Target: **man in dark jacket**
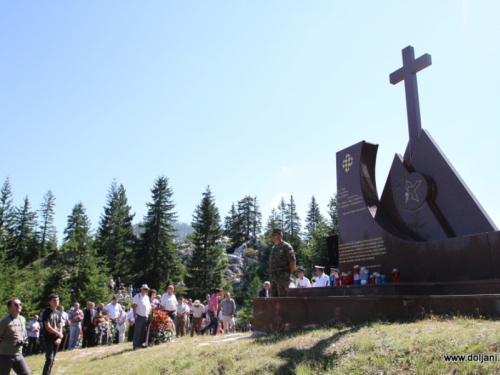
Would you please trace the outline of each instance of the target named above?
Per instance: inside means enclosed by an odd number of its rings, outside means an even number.
[[[86,309],[84,311],[84,315],[82,324],[83,334],[83,339],[82,348],[90,347],[94,346],[95,342],[94,331],[94,327],[93,323],[95,318],[96,312],[94,308],[94,302],[88,301],[86,305]]]
[[[263,287],[259,292],[259,295],[257,296],[265,298],[266,297],[270,297],[269,292],[270,287],[270,283],[271,282],[268,281],[264,282]]]

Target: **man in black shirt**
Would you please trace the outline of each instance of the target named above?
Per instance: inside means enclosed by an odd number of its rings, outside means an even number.
[[[43,370],[42,375],[50,375],[57,350],[63,336],[61,315],[57,308],[59,304],[59,297],[55,294],[49,295],[49,307],[44,312],[42,321],[44,326],[45,332],[44,336],[46,361]]]

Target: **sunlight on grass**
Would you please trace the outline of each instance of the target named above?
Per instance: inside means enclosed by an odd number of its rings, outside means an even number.
[[[131,343],[59,353],[53,370],[53,374],[87,375],[92,374],[148,375],[179,374],[201,375],[214,374],[284,374],[306,375],[313,374],[441,374],[500,374],[499,363],[474,363],[444,362],[443,354],[500,354],[500,322],[494,320],[461,318],[433,318],[410,323],[370,323],[349,327],[327,328],[310,331],[299,331],[277,336],[273,335],[250,339],[248,334],[211,337],[179,338],[175,342],[132,352]],[[44,360],[43,356],[34,356],[27,359],[33,374],[40,374]],[[234,341],[220,341],[230,337]]]

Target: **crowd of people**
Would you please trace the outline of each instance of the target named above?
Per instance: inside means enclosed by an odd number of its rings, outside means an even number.
[[[243,325],[235,323],[236,304],[229,293],[224,293],[222,289],[214,289],[211,295],[207,294],[203,302],[175,295],[174,285],[169,285],[163,295],[143,284],[140,288],[136,289],[131,285],[126,289],[118,276],[116,283],[112,278],[108,285],[115,293],[107,304],[101,303],[97,306],[94,302],[88,301],[83,311],[77,301],[67,313],[59,303],[59,296],[52,294],[48,300],[48,307],[34,316],[27,326],[25,318],[21,316],[22,304],[19,298],[11,298],[7,304],[10,313],[0,321],[0,375],[9,375],[11,368],[18,375],[29,375],[29,370],[23,356],[45,353],[45,364],[41,375],[49,375],[57,353],[64,350],[74,350],[80,346],[84,348],[100,345],[123,344],[128,327],[127,341],[132,342],[134,350],[148,347],[152,322],[155,314],[167,319],[175,337],[209,334],[230,333],[251,329],[251,324]],[[277,228],[271,233],[275,244],[271,251],[270,264],[270,281],[265,281],[258,297],[277,297],[286,296],[286,289],[293,287],[303,288],[327,286],[330,278],[324,274],[324,267],[316,266],[316,278],[312,283],[305,276],[305,270],[300,267],[297,271],[298,279],[291,279],[296,264],[294,251],[291,245],[283,241],[281,229]],[[123,306],[130,304],[131,299],[131,308],[127,309]]]
[[[175,287],[170,285],[162,296],[155,290],[150,288],[145,284],[140,287],[137,293],[133,290],[129,292],[133,297],[126,298],[121,292],[121,284],[118,288],[108,304],[101,303],[96,307],[95,303],[90,301],[86,302],[86,308],[82,310],[78,301],[66,312],[64,306],[60,305],[59,297],[54,294],[49,297],[48,308],[33,316],[28,325],[25,318],[21,315],[22,303],[19,298],[12,298],[7,304],[10,313],[0,321],[0,375],[9,375],[11,368],[17,375],[30,373],[24,357],[32,355],[45,353],[46,359],[42,374],[49,375],[57,353],[66,350],[74,350],[79,347],[84,348],[102,345],[120,344],[126,341],[125,335],[128,327],[127,340],[133,343],[133,350],[148,347],[148,320],[151,313],[162,312],[168,314],[176,337],[200,335],[207,334],[232,333],[245,328],[250,329],[251,325],[244,327],[235,323],[236,304],[230,293],[223,293],[223,289],[214,289],[212,295],[207,295],[204,301],[188,299],[174,294]],[[128,311],[119,301],[132,298],[132,306]],[[116,284],[110,283],[110,287],[116,288]]]

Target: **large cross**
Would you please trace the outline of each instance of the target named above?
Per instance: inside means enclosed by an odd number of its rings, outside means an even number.
[[[404,80],[405,82],[405,88],[407,112],[409,132],[409,146],[406,151],[404,158],[408,163],[410,162],[420,134],[421,128],[421,124],[418,93],[417,80],[416,73],[424,69],[432,64],[430,54],[424,54],[416,60],[414,56],[414,49],[411,45],[402,50],[403,67],[390,74],[390,84],[396,84]]]

